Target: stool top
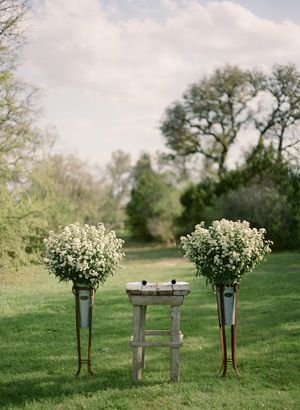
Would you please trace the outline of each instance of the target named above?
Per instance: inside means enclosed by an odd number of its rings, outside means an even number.
[[[126,284],[126,291],[128,295],[133,295],[156,296],[184,296],[190,294],[189,284],[186,282],[177,282],[173,285],[171,282],[155,283],[148,283],[145,285],[142,284],[142,282],[130,282]]]

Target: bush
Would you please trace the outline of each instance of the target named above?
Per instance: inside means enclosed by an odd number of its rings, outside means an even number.
[[[251,225],[258,228],[265,227],[268,234],[268,238],[274,242],[274,248],[281,248],[290,247],[291,241],[291,225],[293,217],[292,212],[292,207],[287,196],[281,193],[274,184],[268,184],[256,184],[246,187],[241,187],[234,191],[227,193],[222,199],[222,213],[225,218],[236,220],[242,220],[247,218]]]
[[[191,184],[182,195],[180,199],[183,208],[183,212],[178,220],[181,234],[185,234],[192,231],[194,228],[201,220],[210,223],[216,218],[217,210],[215,206],[216,202],[215,189],[215,182],[211,180],[207,179],[198,184]]]

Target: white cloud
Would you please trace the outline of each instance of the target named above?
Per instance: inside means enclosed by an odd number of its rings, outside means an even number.
[[[107,160],[112,150],[120,148],[136,153],[142,149],[153,150],[163,147],[163,141],[158,129],[159,121],[167,105],[180,96],[188,84],[195,81],[216,66],[229,62],[238,64],[244,67],[269,66],[276,62],[294,62],[300,65],[300,26],[288,21],[278,23],[259,18],[241,6],[230,2],[209,2],[205,7],[193,0],[184,7],[180,7],[170,0],[164,0],[161,7],[169,11],[167,17],[158,21],[148,17],[113,20],[110,10],[101,7],[99,0],[45,0],[35,7],[29,44],[25,52],[26,62],[22,69],[23,76],[46,90],[45,107],[48,121],[57,126],[66,149],[78,151],[84,156],[96,159]]]
[[[161,4],[163,8],[170,12],[174,12],[178,8],[178,4],[177,4],[176,0],[161,0]]]

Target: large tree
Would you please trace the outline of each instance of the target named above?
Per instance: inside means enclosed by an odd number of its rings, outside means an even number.
[[[300,139],[299,135],[300,113],[300,73],[294,64],[281,65],[275,64],[270,74],[257,73],[260,77],[260,91],[258,98],[257,110],[253,118],[255,126],[259,133],[258,148],[262,148],[271,143],[276,151],[279,159],[285,154],[289,154],[299,147]]]
[[[167,145],[175,154],[186,157],[196,154],[201,154],[204,158],[204,163],[214,166],[219,177],[223,176],[226,170],[226,161],[231,146],[236,142],[238,135],[242,135],[242,131],[249,127],[253,129],[253,137],[257,131],[257,141],[254,145],[254,153],[263,151],[271,145],[276,151],[279,159],[292,153],[299,157],[300,139],[299,135],[300,113],[300,73],[294,64],[280,65],[276,64],[269,73],[257,69],[249,71],[228,65],[220,69],[215,70],[211,75],[190,86],[184,94],[182,101],[177,101],[167,109],[161,127]]]
[[[45,143],[47,133],[39,128],[37,124],[37,120],[40,109],[37,100],[38,93],[36,88],[24,83],[16,77],[15,71],[19,55],[18,49],[24,40],[23,35],[24,28],[23,22],[27,14],[28,8],[26,0],[0,0],[0,183],[15,180],[24,164],[32,160],[32,154],[36,153],[37,149]]]
[[[23,194],[18,183],[26,181],[23,171],[29,171],[27,165],[32,164],[33,155],[43,144],[45,140],[45,134],[37,125],[37,116],[39,109],[36,101],[37,93],[36,89],[18,79],[16,75],[16,69],[19,57],[19,48],[23,42],[24,22],[28,9],[26,0],[0,0],[0,192],[1,196],[0,227],[0,267],[5,266],[11,262],[24,261],[22,257],[25,253],[26,243],[23,239],[31,231],[31,217],[36,214],[35,210],[24,201]]]
[[[39,108],[37,103],[38,91],[34,88],[16,79],[13,73],[9,73],[8,75],[0,79],[0,179],[6,180],[16,180],[25,164],[30,163],[40,147],[44,146],[50,135],[46,131],[41,129],[37,124],[37,120],[39,113]]]
[[[248,103],[258,91],[255,82],[251,81],[251,73],[234,66],[227,65],[223,68],[215,70],[211,76],[204,78],[197,83],[190,86],[184,94],[182,101],[177,101],[166,110],[161,129],[167,144],[178,155],[186,156],[193,154],[200,153],[208,160],[216,164],[219,177],[223,174],[226,168],[226,161],[230,147],[234,143],[241,128],[248,123],[250,117]]]
[[[28,0],[0,0],[0,77],[8,71],[12,69],[14,66],[18,57],[18,49],[23,41],[23,23],[28,13]]]

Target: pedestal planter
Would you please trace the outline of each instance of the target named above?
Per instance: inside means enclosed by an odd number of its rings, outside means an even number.
[[[236,308],[237,294],[235,290],[234,286],[228,287],[220,285],[216,285],[216,295],[217,299],[218,313],[219,323],[223,323],[225,325],[235,325],[236,319]],[[223,305],[224,315],[222,315],[222,303]]]
[[[253,270],[258,263],[262,262],[265,256],[272,251],[270,247],[273,243],[265,239],[266,229],[251,228],[249,222],[245,221],[232,221],[224,219],[215,221],[206,229],[203,221],[195,227],[195,231],[185,237],[181,237],[181,246],[185,253],[184,257],[194,264],[196,269],[196,276],[204,276],[207,284],[211,284],[216,292],[222,352],[222,376],[226,375],[227,367],[227,363],[231,361],[236,372],[239,375],[236,364],[236,332],[237,310],[237,297],[238,285],[244,276]],[[231,326],[231,360],[227,358],[225,325]]]
[[[49,237],[44,239],[45,252],[44,253],[44,261],[49,272],[58,277],[60,281],[69,282],[73,282],[73,293],[75,297],[76,315],[76,325],[78,360],[78,369],[76,375],[79,375],[81,369],[82,363],[87,363],[88,373],[92,375],[90,359],[92,324],[92,312],[95,289],[102,285],[109,276],[113,275],[120,266],[121,261],[125,255],[121,250],[124,242],[122,239],[118,239],[114,231],[107,232],[104,225],[101,223],[96,226],[85,224],[83,225],[77,222],[64,227],[59,227],[58,232],[49,231]],[[88,333],[88,350],[86,359],[82,359],[80,335],[81,329],[87,329]]]
[[[88,374],[93,375],[91,368],[91,347],[92,325],[92,311],[94,300],[95,289],[78,285],[73,285],[73,293],[75,296],[76,318],[76,329],[77,341],[78,363],[78,369],[76,375],[77,376],[80,374],[82,363],[87,363]],[[80,329],[82,328],[88,328],[89,335],[88,338],[88,346],[87,359],[82,359],[81,350],[81,336]]]
[[[213,287],[215,288],[217,303],[220,334],[221,343],[222,359],[222,364],[221,371],[223,378],[226,374],[227,370],[227,363],[232,363],[233,367],[238,375],[240,375],[236,364],[236,331],[237,309],[237,294],[239,286],[235,284],[229,287],[222,284],[217,284]],[[226,333],[225,326],[230,324],[231,328],[231,359],[228,359],[227,354]]]
[[[94,299],[94,289],[92,288],[82,287],[78,286],[79,305],[80,317],[80,327],[83,328],[88,328],[90,325],[90,309],[93,305]]]

